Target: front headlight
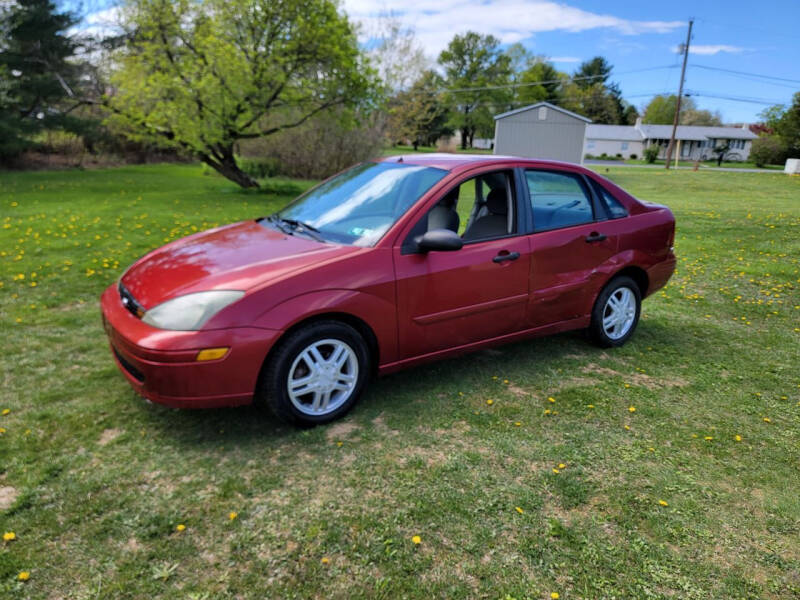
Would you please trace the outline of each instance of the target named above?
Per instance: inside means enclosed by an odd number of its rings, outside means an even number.
[[[169,300],[147,311],[141,320],[154,327],[170,330],[197,330],[220,310],[244,296],[244,291],[225,290],[227,291],[211,291],[188,294]]]

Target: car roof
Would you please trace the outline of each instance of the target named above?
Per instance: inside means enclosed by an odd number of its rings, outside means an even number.
[[[497,165],[512,163],[524,166],[533,166],[541,168],[552,167],[562,168],[566,167],[582,169],[578,164],[550,160],[525,158],[513,156],[486,154],[427,153],[417,153],[380,158],[377,162],[400,163],[437,168],[453,172],[463,171],[473,167]]]

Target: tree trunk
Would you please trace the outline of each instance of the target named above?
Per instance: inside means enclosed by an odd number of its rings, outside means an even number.
[[[467,143],[469,134],[468,129],[469,128],[462,128],[461,131],[461,146],[462,150],[468,149],[467,148]]]
[[[244,188],[256,188],[260,187],[258,183],[246,173],[240,169],[236,163],[233,151],[233,145],[229,147],[217,149],[217,154],[219,158],[204,153],[199,156],[202,161],[214,169],[226,178]]]

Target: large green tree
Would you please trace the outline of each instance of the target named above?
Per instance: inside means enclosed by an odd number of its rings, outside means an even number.
[[[778,142],[784,146],[788,157],[795,158],[800,158],[800,91],[794,94],[792,103],[788,108],[782,105],[773,106],[763,111],[761,115],[765,120],[766,126],[771,129],[777,138]]]
[[[351,106],[369,102],[371,90],[378,88],[359,48],[353,26],[332,0],[128,0],[121,14],[131,38],[117,58],[119,67],[112,79],[115,91],[104,100],[112,114],[109,120],[135,140],[159,140],[162,144],[187,151],[242,187],[256,187],[258,183],[242,171],[236,163],[235,148],[237,141],[262,137],[302,124],[313,116],[336,106]]]
[[[627,103],[622,99],[621,91],[617,83],[608,81],[613,68],[604,57],[598,56],[582,63],[572,76],[570,83],[564,86],[563,94],[564,98],[563,103],[564,107],[590,118],[594,123],[609,124],[626,124],[631,112],[626,112]]]
[[[443,85],[442,79],[435,71],[429,70],[424,73],[409,89],[398,93],[389,102],[389,130],[394,140],[410,140],[415,149],[421,144],[435,143],[435,140],[441,136],[452,132],[446,125],[449,116],[441,92]]]
[[[0,156],[12,156],[29,145],[31,136],[41,129],[62,124],[68,101],[73,105],[81,69],[81,63],[73,59],[79,44],[67,32],[76,22],[74,17],[67,13],[59,12],[53,2],[46,0],[17,0],[17,2],[0,4]]]
[[[673,124],[677,99],[677,95],[655,95],[646,106],[644,110],[643,122],[650,124]],[[682,125],[713,126],[721,126],[722,122],[719,112],[712,112],[707,110],[699,109],[693,99],[685,96],[681,102],[681,110],[679,122]]]
[[[460,130],[462,148],[470,147],[476,133],[484,135],[491,135],[493,131],[493,115],[508,104],[509,89],[505,87],[509,82],[510,70],[510,58],[499,49],[500,41],[492,35],[483,35],[468,31],[465,35],[455,35],[446,49],[441,52],[438,60],[445,72],[445,81],[449,91],[446,100],[451,109],[451,123],[454,128]]]

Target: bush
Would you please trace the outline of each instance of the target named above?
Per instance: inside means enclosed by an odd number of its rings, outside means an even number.
[[[263,179],[275,176],[279,171],[279,164],[277,160],[272,158],[246,158],[242,157],[237,159],[238,164],[241,170],[254,179]]]
[[[656,145],[649,145],[644,151],[644,158],[647,164],[653,164],[657,158],[660,150],[660,147]]]
[[[621,153],[616,153],[615,157],[619,159],[622,159],[623,157]]]
[[[635,153],[633,153],[628,157],[632,160],[636,160],[638,157],[639,156]]]
[[[250,175],[259,178],[281,175],[306,179],[323,179],[354,164],[380,155],[383,144],[383,124],[378,114],[358,120],[344,111],[322,114],[302,125],[264,138],[240,142],[240,165]],[[256,170],[263,169],[264,175],[250,173],[245,167]]]
[[[774,136],[763,136],[753,140],[750,154],[750,158],[758,167],[762,167],[768,164],[781,164],[785,163],[788,153],[788,149],[785,143],[778,137]]]

